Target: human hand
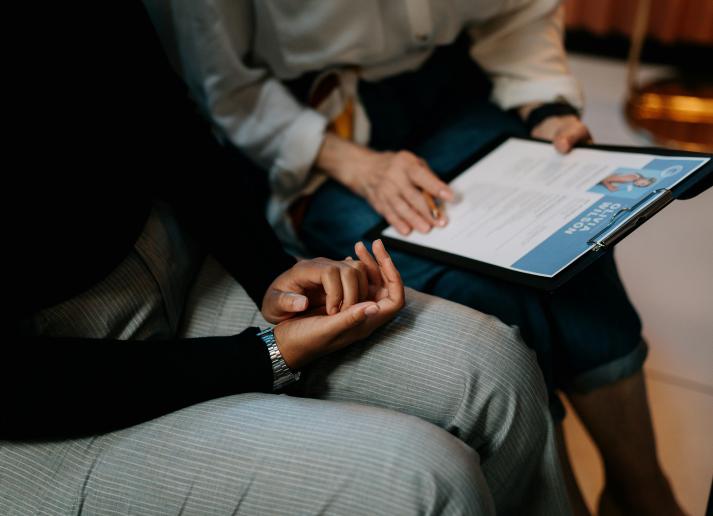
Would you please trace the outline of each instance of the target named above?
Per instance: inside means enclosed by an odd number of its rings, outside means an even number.
[[[555,147],[559,152],[564,154],[569,152],[575,144],[582,142],[591,142],[592,138],[588,129],[576,115],[565,115],[563,116],[553,116],[545,119],[532,130],[531,136],[552,141]]]
[[[336,261],[325,258],[316,258],[309,260],[302,260],[276,278],[265,292],[262,303],[262,315],[270,323],[279,323],[309,309],[324,307],[325,314],[330,315],[349,308],[361,301],[366,300],[368,293],[368,278],[365,263],[352,260]]]
[[[404,305],[404,287],[397,269],[380,240],[373,243],[374,259],[361,242],[354,245],[360,263],[364,264],[368,279],[368,300],[354,304],[332,315],[326,315],[326,307],[322,306],[304,315],[287,319],[275,326],[274,335],[279,349],[287,365],[292,369],[299,369],[316,358],[343,348],[370,335],[374,330],[393,318]]]
[[[426,234],[433,227],[447,225],[447,218],[443,214],[435,220],[423,193],[431,194],[434,198],[448,201],[453,199],[453,191],[428,166],[424,160],[408,151],[390,152],[377,152],[344,140],[328,132],[317,159],[317,166],[331,176],[367,200],[374,209],[402,234],[407,235],[414,229]]]

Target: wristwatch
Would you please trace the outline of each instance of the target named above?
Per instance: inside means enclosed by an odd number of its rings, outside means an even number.
[[[273,374],[273,391],[277,391],[299,380],[301,375],[299,371],[295,372],[290,369],[286,363],[277,345],[272,327],[261,331],[257,334],[267,346],[271,361]]]

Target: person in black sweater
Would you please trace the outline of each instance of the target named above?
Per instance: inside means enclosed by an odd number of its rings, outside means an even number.
[[[6,122],[13,132],[8,146],[16,179],[5,242],[9,276],[10,331],[3,336],[0,378],[0,512],[271,513],[369,513],[488,514],[497,511],[563,515],[570,510],[558,463],[544,385],[533,354],[524,347],[516,329],[464,307],[406,289],[381,242],[374,243],[374,257],[358,242],[354,258],[298,260],[285,253],[262,216],[256,187],[232,174],[252,166],[233,151],[217,144],[165,59],[141,4],[129,1],[47,6],[40,19],[27,12],[12,13],[26,25],[25,53],[9,65],[17,80],[6,98],[13,100]],[[262,332],[253,322],[277,325]]]

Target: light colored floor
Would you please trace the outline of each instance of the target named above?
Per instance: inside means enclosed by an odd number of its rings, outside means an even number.
[[[647,381],[660,459],[685,510],[692,515],[703,515],[713,475],[713,191],[708,191],[693,200],[675,202],[617,246],[617,260],[625,285],[644,322],[644,333],[650,345],[650,354],[646,365]],[[582,83],[588,101],[584,118],[598,143],[646,145],[647,141],[629,129],[622,115],[621,107],[625,94],[625,67],[623,62],[575,55],[570,57],[572,69]],[[570,410],[565,422],[568,447],[572,452],[576,474],[590,507],[594,507],[603,483],[601,462],[582,426]],[[642,78],[653,77],[666,72],[663,68],[643,67]]]

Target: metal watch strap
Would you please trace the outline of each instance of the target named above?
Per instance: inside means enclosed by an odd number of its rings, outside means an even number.
[[[277,345],[272,327],[261,331],[257,334],[267,346],[272,366],[273,376],[273,391],[277,391],[299,380],[301,373],[292,371],[286,363]]]

